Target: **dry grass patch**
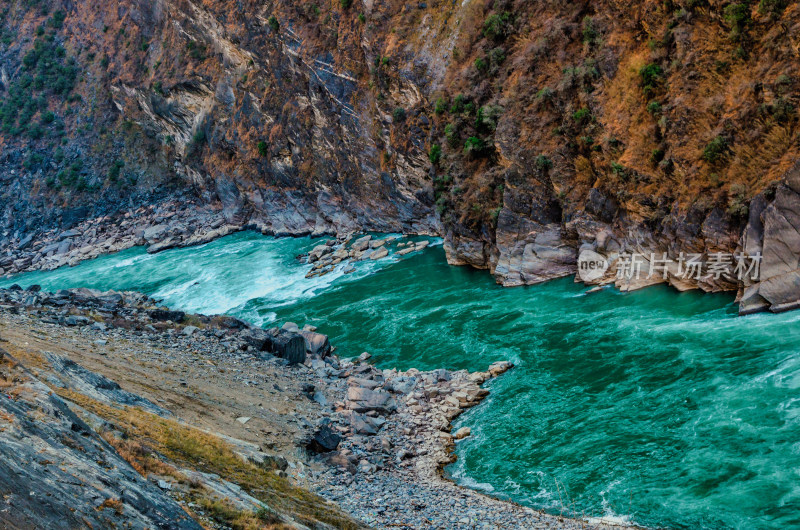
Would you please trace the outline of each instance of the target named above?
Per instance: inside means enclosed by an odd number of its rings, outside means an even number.
[[[277,511],[289,514],[302,523],[311,526],[320,522],[344,529],[360,527],[335,506],[313,493],[292,485],[289,481],[254,464],[242,460],[233,450],[231,446],[218,437],[134,407],[114,408],[71,390],[55,389],[59,395],[111,423],[124,434],[124,441],[109,435],[104,436],[142,475],[150,472],[172,476],[181,481],[186,480],[177,470],[156,456],[161,455],[178,466],[218,475],[223,479],[238,485],[249,494]],[[267,513],[239,512],[234,518],[230,506],[215,504],[219,499],[198,499],[207,503],[212,516],[221,518],[236,528],[264,527]],[[258,522],[257,526],[249,526],[252,521]]]

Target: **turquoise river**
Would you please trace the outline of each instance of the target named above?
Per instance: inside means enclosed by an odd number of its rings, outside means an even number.
[[[483,370],[495,360],[512,360],[518,367],[490,384],[491,396],[459,419],[457,426],[470,425],[474,435],[457,444],[458,461],[446,470],[453,480],[488,493],[556,513],[615,517],[652,528],[800,528],[800,312],[738,317],[732,296],[677,292],[665,286],[624,294],[609,288],[592,294],[569,278],[529,287],[501,288],[487,272],[448,266],[440,244],[400,259],[358,263],[354,274],[333,273],[322,278],[304,279],[309,268],[294,257],[321,242],[309,239],[274,239],[251,233],[238,233],[202,246],[148,255],[140,247],[55,271],[30,273],[0,282],[0,286],[40,284],[47,290],[72,287],[143,291],[176,308],[209,314],[226,312],[262,325],[291,321],[319,326],[345,358],[369,350],[380,367]]]

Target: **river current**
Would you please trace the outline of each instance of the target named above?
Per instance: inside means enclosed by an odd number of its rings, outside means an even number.
[[[473,435],[457,443],[458,461],[445,470],[453,480],[497,496],[565,515],[615,517],[649,527],[686,528],[800,528],[800,312],[739,317],[731,295],[682,292],[658,286],[627,294],[609,288],[592,294],[569,278],[529,287],[501,288],[487,272],[448,266],[440,244],[404,257],[356,263],[356,272],[305,279],[309,266],[294,259],[321,241],[308,239],[274,239],[245,231],[201,246],[149,255],[139,247],[65,268],[0,280],[0,286],[40,284],[46,290],[74,287],[143,291],[174,308],[207,314],[226,313],[266,326],[288,321],[319,326],[344,358],[369,350],[378,367],[485,370],[495,360],[511,360],[518,366],[489,385],[491,396],[457,420],[457,426],[471,426]]]

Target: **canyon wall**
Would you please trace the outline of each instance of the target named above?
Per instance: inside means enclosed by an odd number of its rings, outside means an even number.
[[[528,284],[575,273],[578,252],[590,248],[614,263],[624,253],[660,254],[761,252],[761,283],[729,276],[686,279],[671,271],[666,277],[626,283],[610,271],[597,281],[632,289],[664,280],[681,289],[739,290],[743,311],[792,309],[798,300],[798,133],[800,5],[784,0],[749,2],[688,1],[672,2],[437,1],[413,3],[374,0],[309,3],[199,0],[109,1],[25,0],[5,4],[0,25],[0,150],[0,222],[6,269],[12,271],[22,243],[40,240],[46,232],[168,201],[215,211],[230,225],[259,227],[265,233],[293,235],[375,230],[442,234],[449,262],[489,269],[503,285]]]

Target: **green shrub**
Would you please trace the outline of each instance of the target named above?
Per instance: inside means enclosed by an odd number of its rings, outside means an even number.
[[[206,134],[204,129],[200,128],[194,134],[192,139],[192,143],[196,145],[200,145],[206,141]]]
[[[195,42],[190,40],[187,44],[186,47],[190,57],[195,60],[201,61],[206,58],[206,47],[204,44]]]
[[[721,136],[716,136],[704,149],[702,155],[702,159],[712,164],[717,162],[724,157],[729,150],[729,145],[727,139]]]
[[[653,91],[661,83],[663,76],[663,70],[658,64],[651,63],[641,67],[639,71],[640,85],[645,93],[647,94]]]
[[[474,136],[470,136],[466,141],[464,147],[464,153],[468,155],[479,156],[485,152],[487,148],[486,144],[481,138]]]
[[[265,157],[268,155],[268,147],[266,142],[262,140],[257,143],[257,149],[260,155],[260,156]]]
[[[486,60],[483,58],[477,58],[474,63],[476,69],[481,72],[485,72],[488,68],[488,64]]]
[[[450,108],[450,114],[457,114],[463,112],[466,99],[462,94],[458,94],[454,99],[452,104]]]
[[[449,123],[445,126],[444,133],[449,145],[454,148],[458,146],[460,142],[460,137],[454,125]]]
[[[352,4],[352,0],[340,0],[340,5],[342,9],[348,9]]]
[[[595,44],[599,34],[595,26],[594,21],[591,16],[586,16],[583,20],[582,39],[584,43],[591,45]]]
[[[440,115],[444,113],[447,109],[447,104],[446,100],[442,97],[439,97],[436,102],[434,108],[434,110],[435,114]]]
[[[511,28],[510,28],[512,17],[510,13],[505,12],[502,14],[491,14],[485,21],[483,27],[483,35],[488,39],[498,41],[505,39],[511,33]]]
[[[481,131],[492,132],[497,128],[498,121],[503,111],[502,107],[495,105],[487,105],[478,109],[475,122],[475,128]]]
[[[60,10],[58,10],[53,13],[52,17],[48,20],[48,25],[56,29],[60,29],[63,25],[66,16],[64,12]]]
[[[537,99],[542,100],[548,100],[552,99],[553,95],[553,90],[547,87],[544,87],[537,92],[536,97]]]
[[[665,155],[664,151],[662,149],[658,148],[657,149],[653,149],[651,152],[650,159],[651,163],[657,164],[658,162],[662,161]]]
[[[433,144],[430,149],[428,154],[430,162],[435,165],[440,161],[442,152],[441,146],[437,144]]]
[[[553,167],[553,162],[546,156],[541,154],[536,157],[535,161],[535,165],[539,170],[545,171]]]
[[[573,118],[574,122],[581,124],[591,121],[591,111],[587,108],[582,108],[573,113]]]
[[[501,65],[505,61],[506,57],[504,48],[500,47],[496,47],[491,50],[488,55],[489,60],[491,64],[495,69]]]
[[[111,182],[116,182],[120,175],[121,169],[125,166],[124,161],[118,159],[114,161],[114,162],[109,169],[107,174],[108,178]]]
[[[662,110],[662,106],[660,102],[653,100],[648,103],[647,107],[647,111],[653,115],[660,114]]]
[[[724,18],[731,27],[730,38],[735,41],[740,41],[742,38],[745,30],[750,21],[750,6],[746,3],[734,3],[727,6],[724,10]]]
[[[404,122],[406,119],[406,113],[405,109],[401,107],[396,107],[398,108],[395,108],[392,115],[393,119],[393,122],[398,123]]]
[[[358,19],[361,23],[365,23],[366,22],[366,18],[364,14],[359,12]]]
[[[272,30],[274,32],[278,32],[280,28],[280,24],[276,17],[271,15],[268,19],[268,24]]]

